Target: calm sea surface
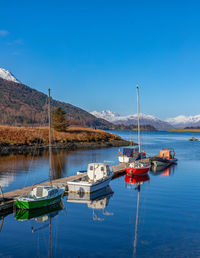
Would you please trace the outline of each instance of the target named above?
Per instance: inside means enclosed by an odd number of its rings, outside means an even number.
[[[65,196],[62,205],[51,210],[43,211],[39,214],[32,213],[18,214],[12,213],[0,219],[0,257],[122,257],[200,257],[200,142],[191,142],[187,140],[192,136],[200,138],[200,134],[195,133],[142,132],[142,147],[147,154],[157,154],[161,148],[166,147],[174,148],[178,159],[178,165],[157,173],[149,172],[150,180],[143,183],[139,192],[135,185],[126,183],[124,176],[111,181],[109,192],[102,192],[93,196],[89,199],[85,196]],[[19,156],[6,157],[0,158],[0,184],[5,192],[39,182],[48,178],[48,156],[44,155],[39,157]],[[110,165],[117,164],[118,147],[103,149],[84,151],[62,152],[53,156],[53,161],[56,178],[74,175],[76,171],[86,169],[89,162],[101,162],[108,161]],[[118,132],[124,139],[137,141],[137,133],[126,131]]]

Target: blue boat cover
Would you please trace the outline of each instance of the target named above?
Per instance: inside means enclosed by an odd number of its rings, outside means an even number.
[[[124,148],[123,151],[123,155],[129,157],[133,157],[133,152],[134,154],[135,150],[134,148]]]

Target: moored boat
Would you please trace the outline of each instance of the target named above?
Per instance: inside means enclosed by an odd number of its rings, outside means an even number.
[[[125,169],[126,173],[131,176],[136,175],[142,175],[147,174],[150,168],[150,165],[148,164],[146,164],[142,162],[133,162],[135,163],[130,163],[128,167],[126,168]]]
[[[34,188],[33,189],[30,193],[29,193],[18,198],[15,202],[17,208],[24,209],[32,209],[41,208],[52,205],[60,201],[63,194],[65,190],[64,189],[64,188],[55,187],[47,186],[38,186]]]
[[[188,139],[190,140],[188,141],[199,141],[199,139],[194,137],[192,137]]]
[[[137,91],[137,103],[138,121],[138,153],[137,157],[134,161],[134,162],[129,163],[125,169],[126,173],[129,175],[142,175],[148,173],[150,166],[150,165],[144,163],[139,160],[146,158],[146,153],[142,151],[141,150],[140,133],[140,120],[139,115],[140,117],[139,99],[139,88],[138,86],[136,87]]]
[[[88,166],[86,176],[85,174],[71,181],[67,181],[68,188],[68,192],[88,193],[94,192],[99,190],[109,185],[110,182],[113,176],[113,172],[112,172],[107,164],[103,163],[89,163]]]
[[[171,150],[167,148],[160,150],[160,155],[157,157],[155,157],[151,158],[151,162],[153,166],[158,167],[167,167],[173,164],[176,164],[177,162],[177,158],[175,158],[175,153],[173,149]]]

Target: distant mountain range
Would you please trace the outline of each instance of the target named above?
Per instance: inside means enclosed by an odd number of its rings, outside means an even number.
[[[115,124],[123,124],[128,126],[131,125],[137,125],[137,118],[138,118],[137,114],[134,114],[126,116],[120,116],[120,115],[109,110],[105,110],[100,112],[96,111],[91,112],[91,114],[95,115],[96,117],[105,119],[106,120]],[[152,126],[158,130],[171,130],[175,128],[170,124],[167,122],[161,120],[153,116],[144,114],[140,114],[140,124],[143,125],[148,125]]]
[[[194,127],[199,127],[200,125],[200,115],[192,116],[185,116],[181,115],[179,116],[178,116],[174,118],[170,118],[166,119],[166,122],[170,123],[172,125],[177,128]]]
[[[140,121],[141,125],[150,125],[154,127],[158,130],[171,130],[176,128],[195,127],[199,127],[200,125],[200,115],[192,116],[178,116],[174,118],[169,118],[164,121],[161,120],[151,115],[141,114],[140,115]],[[118,114],[109,110],[105,110],[100,112],[96,111],[90,112],[95,116],[106,120],[115,124],[133,125],[137,125],[137,114],[134,114],[126,116],[121,116]]]

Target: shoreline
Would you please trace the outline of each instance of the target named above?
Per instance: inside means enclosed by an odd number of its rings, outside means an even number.
[[[82,142],[66,143],[62,143],[52,144],[52,151],[57,150],[64,150],[68,151],[79,150],[86,150],[91,149],[89,150],[102,148],[117,147],[127,146],[131,143],[130,142],[125,140],[112,140],[114,141],[102,142]],[[24,145],[14,145],[4,146],[0,145],[0,156],[7,156],[12,154],[17,155],[29,155],[27,154],[35,155],[39,155],[43,153],[44,151],[48,151],[49,149],[49,145],[31,145],[33,146],[22,144]],[[135,143],[133,143],[133,145],[138,145]]]
[[[185,132],[198,133],[200,132],[200,129],[178,129],[176,130],[170,130],[167,132],[177,132],[184,133]]]

